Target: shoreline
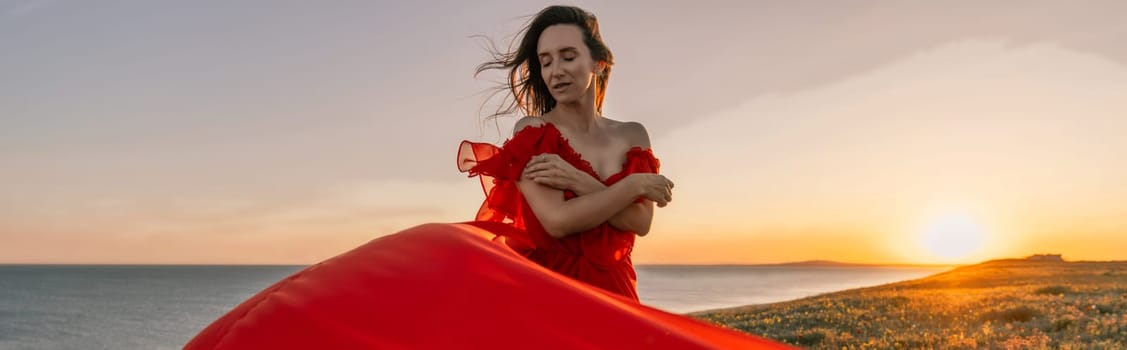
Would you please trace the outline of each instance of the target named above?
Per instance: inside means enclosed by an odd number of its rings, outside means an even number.
[[[810,349],[874,348],[977,348],[1005,344],[1023,348],[1127,348],[1127,261],[1053,261],[1022,259],[1003,259],[965,266],[916,279],[826,293],[787,301],[695,311],[685,315],[739,331]]]
[[[929,278],[953,271],[953,270],[966,265],[938,265],[934,266],[926,265],[914,265],[896,266],[882,265],[872,267],[909,268],[950,268],[939,272],[919,278],[900,280],[881,284],[864,286],[836,290],[774,302],[735,305],[735,306],[705,309],[682,313],[683,315],[692,316],[723,312],[729,312],[743,310],[753,310],[759,308],[768,308],[777,305],[800,301],[806,299],[819,297],[839,293],[845,293],[857,290],[880,287],[921,280]],[[754,265],[757,266],[779,266],[777,265]],[[795,265],[779,264],[789,266],[797,266]],[[870,267],[868,266],[854,266],[857,267]]]
[[[689,314],[716,310],[790,301],[823,294],[900,282],[924,277],[950,270],[950,267],[890,266],[817,266],[788,264],[783,266],[775,265],[709,265],[705,266],[665,265],[638,266],[638,289],[642,300],[645,304],[676,314]]]

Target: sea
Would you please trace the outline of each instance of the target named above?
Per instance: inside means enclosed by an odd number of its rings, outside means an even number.
[[[180,349],[198,332],[230,309],[259,291],[306,266],[122,265],[0,265],[0,349]],[[709,266],[643,265],[637,267],[639,295],[643,303],[671,312],[678,313],[792,300],[824,293],[919,278],[948,270],[944,267],[768,266]]]

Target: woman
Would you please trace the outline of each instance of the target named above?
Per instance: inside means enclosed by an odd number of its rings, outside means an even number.
[[[786,349],[790,347],[638,304],[629,256],[634,236],[647,234],[655,203],[662,207],[671,200],[672,183],[656,173],[659,168],[641,124],[617,122],[598,116],[611,62],[609,52],[586,43],[600,42],[594,17],[573,7],[549,7],[534,20],[522,47],[536,50],[517,54],[518,62],[534,62],[524,80],[512,86],[519,105],[535,117],[521,119],[512,138],[501,149],[487,144],[464,142],[460,151],[461,169],[480,175],[487,197],[475,221],[451,224],[429,223],[380,237],[352,250],[299,271],[252,296],[203,329],[184,349]]]
[[[596,17],[576,7],[553,6],[545,9],[530,22],[515,52],[496,55],[498,59],[479,66],[478,73],[490,69],[508,69],[510,83],[506,86],[515,101],[505,113],[520,109],[526,116],[516,123],[513,136],[501,149],[485,144],[463,142],[460,152],[460,170],[483,176],[482,183],[488,187],[486,201],[478,215],[477,220],[511,222],[518,230],[510,231],[522,252],[530,259],[554,271],[637,301],[636,278],[630,257],[635,235],[644,236],[649,232],[654,203],[663,208],[671,199],[672,182],[657,173],[660,164],[653,154],[646,129],[641,123],[616,121],[602,116],[601,111],[614,57],[602,40]]]

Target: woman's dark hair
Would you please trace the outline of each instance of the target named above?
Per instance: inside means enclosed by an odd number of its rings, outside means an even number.
[[[613,55],[601,38],[597,19],[593,14],[577,7],[569,6],[550,6],[540,11],[526,26],[518,48],[514,52],[511,42],[509,52],[499,52],[493,44],[491,51],[493,59],[478,66],[475,72],[474,77],[490,69],[508,70],[508,81],[502,84],[490,97],[505,92],[511,92],[513,100],[498,107],[497,111],[487,118],[491,119],[503,115],[521,112],[529,116],[540,116],[555,108],[556,102],[541,75],[540,65],[537,50],[539,37],[547,27],[559,24],[574,24],[580,28],[584,36],[584,41],[590,52],[593,60],[606,63],[605,70],[596,78],[595,105],[597,111],[601,113],[603,102],[613,60]]]

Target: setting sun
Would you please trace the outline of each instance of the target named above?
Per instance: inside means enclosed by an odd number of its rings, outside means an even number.
[[[940,259],[953,260],[964,259],[979,251],[983,246],[986,236],[986,232],[977,220],[967,214],[959,213],[944,215],[932,220],[922,231],[920,237],[920,243],[925,250]]]

